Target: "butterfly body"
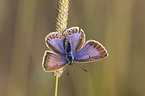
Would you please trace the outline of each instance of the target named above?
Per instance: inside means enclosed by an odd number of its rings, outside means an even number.
[[[67,65],[73,65],[73,62],[81,63],[85,63],[100,60],[106,58],[108,55],[107,51],[104,47],[103,45],[98,42],[94,40],[88,40],[85,44],[85,34],[83,30],[78,27],[73,27],[68,29],[63,33],[53,32],[47,35],[45,39],[45,42],[47,46],[51,51],[45,51],[45,53],[43,59],[42,65],[45,71],[46,71],[50,72],[59,70],[59,69],[64,67]]]
[[[66,60],[66,61],[69,65],[73,65],[72,64],[74,60],[74,56],[73,55],[71,46],[69,41],[67,41],[69,40],[65,38],[64,40],[65,40],[64,44],[65,42],[64,46],[65,44],[64,48],[65,52],[66,56],[65,54]]]

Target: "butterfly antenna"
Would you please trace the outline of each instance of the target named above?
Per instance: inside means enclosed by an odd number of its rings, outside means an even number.
[[[67,75],[68,76],[71,68],[69,66],[68,70]]]
[[[88,72],[86,69],[76,64],[73,65],[75,65],[82,69],[83,71]]]

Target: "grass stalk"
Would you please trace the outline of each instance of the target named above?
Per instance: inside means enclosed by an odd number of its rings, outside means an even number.
[[[56,72],[56,76],[55,89],[55,96],[57,96],[58,84],[58,72]]]
[[[56,23],[56,31],[61,33],[62,32],[67,28],[68,13],[69,5],[69,0],[58,0],[58,10],[57,8],[58,12],[58,16],[56,20],[57,20]],[[61,74],[61,72],[64,72],[60,70],[59,70],[57,71],[55,77],[56,75],[56,80],[55,84],[56,82],[55,87],[55,96],[57,96],[58,84],[58,79]]]
[[[57,8],[58,12],[58,15],[56,25],[56,31],[59,32],[63,32],[67,27],[68,14],[69,4],[69,0],[58,0],[58,10]]]

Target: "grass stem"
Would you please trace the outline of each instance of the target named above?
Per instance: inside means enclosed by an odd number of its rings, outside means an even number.
[[[69,5],[69,0],[58,0],[58,10],[57,8],[58,12],[58,16],[56,20],[57,20],[56,23],[56,31],[61,33],[62,32],[67,28],[68,13]],[[60,75],[61,75],[63,71],[62,70],[64,69],[61,69],[57,71],[55,76],[56,76],[55,92],[55,96],[57,96],[58,84],[58,79]]]
[[[56,76],[55,89],[55,96],[57,96],[58,83],[58,72],[56,72]]]

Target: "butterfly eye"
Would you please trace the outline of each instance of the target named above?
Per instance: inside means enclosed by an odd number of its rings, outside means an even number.
[[[69,30],[68,32],[69,36],[71,33]]]

